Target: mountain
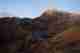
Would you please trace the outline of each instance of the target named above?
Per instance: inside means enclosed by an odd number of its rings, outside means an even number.
[[[62,11],[55,10],[57,11],[53,10],[48,10],[44,12],[43,11],[43,15],[42,13],[40,17],[35,17],[37,18],[33,19],[32,23],[33,21],[33,30],[36,31],[40,31],[38,30],[44,31],[48,31],[48,33],[58,33],[62,32],[70,27],[75,23],[77,23],[78,25],[80,18],[79,19],[80,15],[73,13]],[[50,12],[49,13],[49,11],[50,11]]]
[[[80,24],[80,20],[79,22],[80,18],[80,14],[73,13],[61,11],[55,10],[48,10],[44,12],[43,13],[40,17],[36,17],[36,18],[32,20],[33,26],[33,31],[37,32],[35,31],[39,32],[37,31],[41,32],[44,31],[48,33],[48,42],[49,44],[48,45],[49,53],[64,53],[64,31],[69,30],[71,28],[73,27],[71,26],[79,26]]]
[[[17,17],[16,19],[16,23],[19,24],[26,24],[26,25],[30,23],[31,24],[32,23],[32,19],[25,17],[27,18],[21,18]]]
[[[35,17],[37,18],[33,19],[32,23],[33,21],[33,30],[38,30],[37,31],[39,30],[44,31],[48,31],[49,34],[49,32],[52,33],[56,33],[64,31],[64,24],[70,24],[70,16],[71,14],[67,12],[57,11],[51,10],[53,11],[48,10],[51,12],[47,13],[49,12],[45,12],[39,17]],[[51,13],[52,13],[52,14],[51,15]],[[65,27],[66,29],[66,26]],[[36,28],[37,29],[35,29],[35,28]]]
[[[31,31],[32,29],[32,19],[26,18],[21,18],[17,17],[16,20],[16,25],[17,23],[16,27],[17,35],[25,36],[24,35],[24,33],[26,37],[28,33],[33,31]]]

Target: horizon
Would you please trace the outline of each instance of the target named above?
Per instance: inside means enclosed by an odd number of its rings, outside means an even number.
[[[57,0],[52,1],[54,0],[34,0],[36,1],[32,0],[0,0],[0,12],[7,12],[12,15],[18,16],[19,18],[19,16],[22,17],[28,17],[32,18],[40,16],[43,11],[45,11],[45,9],[51,8],[55,9],[53,8],[58,9],[60,9],[66,11],[73,11],[80,12],[80,8],[79,3],[80,1],[78,0],[73,0],[75,1],[71,0],[67,0],[63,1],[65,0],[59,0],[61,1]]]

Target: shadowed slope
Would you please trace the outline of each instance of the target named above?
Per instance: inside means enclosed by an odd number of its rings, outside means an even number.
[[[15,41],[16,43],[16,22],[15,17],[1,17],[0,20],[0,53],[9,53],[12,48],[16,48]],[[13,43],[14,43],[14,44],[13,45]]]

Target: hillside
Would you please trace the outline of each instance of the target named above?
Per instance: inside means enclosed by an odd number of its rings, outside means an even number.
[[[38,17],[33,20],[34,25],[32,26],[35,27],[34,30],[35,28],[38,28],[38,29],[35,30],[39,30],[40,27],[40,30],[42,31],[42,30],[45,30],[48,31],[48,33],[57,33],[57,32],[61,32],[64,31],[64,29],[66,29],[66,26],[64,26],[64,24],[70,24],[71,21],[70,21],[70,16],[71,14],[67,12],[50,11],[54,13],[50,15],[50,14],[48,15],[48,13],[47,12],[44,12],[40,17]],[[56,14],[55,16],[54,14]],[[39,27],[39,28],[38,27]],[[65,28],[64,27],[65,27]],[[54,29],[54,30],[53,30]],[[56,31],[57,30],[57,31]]]
[[[50,12],[46,12],[46,10],[43,14],[42,13],[40,17],[36,17],[35,19],[30,19],[26,18],[22,19],[17,18],[17,35],[20,37],[17,39],[21,40],[24,39],[25,36],[27,40],[25,41],[28,41],[32,39],[32,48],[34,50],[33,53],[37,53],[35,52],[39,53],[41,51],[41,53],[46,53],[47,49],[49,49],[49,53],[55,53],[59,52],[60,53],[65,53],[63,52],[64,50],[64,36],[63,35],[64,31],[69,30],[71,28],[73,27],[71,26],[79,26],[80,22],[79,21],[79,15],[74,13],[65,12],[61,11],[57,11],[51,10]],[[42,50],[41,50],[43,45],[45,45],[45,47],[44,51]],[[27,44],[30,42],[27,42],[26,45],[27,48]],[[46,41],[47,39],[48,37],[48,41]],[[30,46],[29,49],[31,46],[31,45],[28,46]],[[40,43],[40,47],[39,45]]]
[[[32,33],[32,19],[26,18],[16,18],[16,25],[17,23],[16,28],[16,32],[18,36],[22,35],[20,36],[23,36],[21,38],[28,35],[28,34]],[[19,38],[20,38],[21,37],[19,37]]]
[[[43,31],[47,31],[48,35],[48,45],[49,53],[64,53],[64,37],[63,39],[64,35],[63,37],[63,32],[67,30],[68,29],[72,28],[72,26],[78,26],[80,24],[79,19],[80,15],[73,13],[66,12],[62,11],[59,11],[55,10],[57,11],[53,10],[48,10],[44,12],[40,17],[35,17],[37,18],[33,19],[33,28],[34,26],[33,30],[36,31],[41,31],[39,32]]]
[[[26,18],[16,18],[16,25],[17,23],[16,28],[16,33],[17,37],[16,35],[17,43],[17,49],[18,47],[17,52],[20,52],[19,50],[23,50],[20,48],[26,48],[26,50],[21,52],[32,52],[31,51],[31,49],[30,49],[32,41],[32,19]],[[23,46],[25,47],[22,47]]]
[[[0,52],[5,53],[15,53],[16,52],[21,53],[21,49],[23,53],[24,51],[25,50],[21,48],[26,48],[25,52],[29,52],[27,53],[31,52],[31,49],[30,49],[32,41],[32,19],[26,18],[21,19],[16,17],[0,17],[0,33],[1,31],[0,36],[0,41],[1,45],[0,43],[0,48],[5,48],[6,46],[6,49],[1,49]],[[7,49],[8,46],[9,49]],[[16,47],[17,45],[17,49]],[[16,41],[15,42],[15,40],[16,40]]]
[[[79,19],[80,15],[78,14],[72,13],[60,11],[48,10],[51,12],[48,12],[46,11],[41,14],[41,16],[34,18],[36,19],[31,19],[27,17],[23,18],[18,17],[14,17],[10,18],[10,17],[1,18],[0,21],[0,25],[1,25],[0,27],[1,31],[0,31],[2,35],[4,35],[6,36],[1,36],[1,40],[3,38],[8,39],[8,37],[5,35],[11,35],[12,35],[10,39],[12,40],[10,41],[9,43],[13,43],[12,42],[10,42],[15,40],[13,39],[16,39],[17,48],[16,51],[19,53],[20,52],[24,52],[31,53],[29,52],[37,53],[41,53],[39,52],[44,53],[48,53],[46,52],[53,53],[64,53],[64,42],[68,42],[69,39],[67,38],[71,37],[68,35],[69,36],[65,35],[68,34],[65,32],[73,32],[78,31],[78,32],[80,31],[79,26],[80,28],[80,17]],[[11,53],[16,50],[14,49],[11,49],[10,53]],[[8,34],[8,33],[7,28],[9,28],[10,32],[9,30],[10,34]],[[22,49],[22,48],[26,48],[27,49]],[[75,36],[70,36],[73,37],[74,38]],[[16,38],[14,37],[15,35],[16,37]],[[13,44],[12,44],[12,45],[16,46]],[[1,24],[4,23],[6,24]],[[16,34],[15,32],[16,29]],[[2,41],[1,43],[3,44]],[[2,45],[1,47],[3,47]],[[77,40],[77,37],[76,38]]]

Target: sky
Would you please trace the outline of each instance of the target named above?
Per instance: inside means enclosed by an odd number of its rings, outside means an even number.
[[[68,11],[73,11],[71,10],[76,11],[78,11],[79,13],[80,9],[80,5],[79,7],[80,3],[80,0],[0,0],[0,15],[2,11],[3,12],[7,12],[11,15],[20,16],[33,18],[37,16],[40,16],[41,12],[45,10],[43,9],[52,8],[56,8]]]

